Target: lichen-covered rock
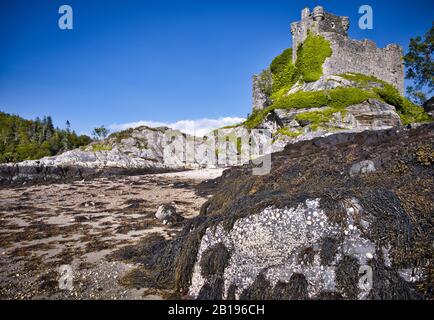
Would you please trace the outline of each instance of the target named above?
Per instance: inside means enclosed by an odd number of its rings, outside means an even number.
[[[335,125],[339,125],[345,128],[354,129],[364,129],[375,130],[384,129],[401,126],[402,123],[395,107],[386,103],[380,101],[376,99],[370,99],[360,104],[353,105],[346,108],[346,114],[341,124],[338,123]]]
[[[344,257],[354,258],[358,266],[365,265],[376,256],[376,244],[363,236],[362,232],[369,227],[369,223],[363,227],[357,227],[355,223],[356,218],[367,220],[358,209],[360,205],[356,199],[343,200],[348,204],[345,208],[348,212],[345,229],[337,223],[331,221],[320,207],[320,199],[309,199],[294,208],[286,208],[280,209],[269,207],[258,214],[237,220],[229,232],[225,231],[222,225],[212,229],[208,229],[202,240],[198,255],[198,261],[202,260],[202,255],[209,247],[222,244],[231,251],[231,257],[223,275],[226,291],[232,283],[237,287],[236,296],[241,296],[242,292],[254,284],[256,278],[261,274],[269,281],[272,288],[278,283],[288,283],[294,274],[300,274],[304,276],[308,284],[306,297],[314,298],[322,292],[336,292],[336,269]],[[193,296],[197,296],[205,283],[202,273],[203,264],[196,264],[189,293]],[[338,244],[331,257],[327,260],[320,258],[330,254],[330,238]],[[312,250],[312,257],[311,261],[303,259],[303,255],[307,250]],[[358,297],[363,298],[368,294],[364,291],[360,290]],[[354,276],[358,276],[358,268]]]
[[[310,92],[311,91],[315,91],[328,90],[340,87],[349,87],[354,86],[352,82],[346,79],[336,75],[329,75],[323,76],[318,80],[313,82],[296,83],[287,94],[293,94],[300,91]]]

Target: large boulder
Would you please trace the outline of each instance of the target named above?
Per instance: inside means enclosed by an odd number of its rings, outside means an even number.
[[[323,76],[318,80],[314,82],[305,82],[301,83],[299,82],[295,84],[287,94],[293,94],[300,91],[310,92],[311,91],[318,91],[334,89],[340,87],[349,87],[354,86],[352,82],[342,77],[335,75],[326,75],[328,76]]]
[[[336,124],[337,126],[341,125],[345,128],[354,129],[365,129],[374,130],[385,129],[402,125],[402,123],[395,107],[384,102],[374,99],[370,99],[360,104],[353,105],[346,108],[347,114],[342,120],[342,124],[339,123],[340,119],[338,119]]]

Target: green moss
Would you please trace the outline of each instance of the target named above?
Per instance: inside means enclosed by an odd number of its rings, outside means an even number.
[[[131,128],[126,130],[113,133],[108,137],[115,140],[118,144],[119,143],[124,139],[130,138],[134,130],[135,129]]]
[[[392,85],[385,83],[383,88],[373,88],[374,92],[385,102],[396,107],[396,109],[404,125],[417,122],[424,122],[432,120],[430,116],[425,113],[423,108],[416,105],[406,98],[401,96],[397,89],[392,86]]]
[[[299,47],[297,51],[297,60],[295,66],[297,73],[299,73],[304,81],[311,82],[319,80],[323,73],[322,66],[326,58],[332,56],[332,50],[329,42],[322,36],[309,33],[306,39]]]
[[[112,147],[103,143],[94,143],[96,144],[92,144],[92,151],[108,151],[112,150]]]
[[[283,53],[276,57],[272,62],[270,66],[273,81],[271,98],[274,100],[278,99],[282,96],[288,91],[296,81],[296,69],[292,62],[292,47],[283,51]]]
[[[239,136],[237,139],[237,153],[240,154],[241,154],[242,148],[242,140]]]
[[[426,114],[422,108],[414,104],[409,100],[401,95],[397,89],[390,84],[373,76],[353,73],[348,73],[340,75],[340,76],[351,81],[356,82],[359,86],[367,88],[371,87],[372,91],[376,94],[377,98],[395,107],[404,125],[416,122],[424,122],[432,119]],[[372,84],[378,84],[381,86],[372,87]]]
[[[336,88],[336,89],[320,91],[306,92],[301,91],[291,95],[282,98],[269,107],[263,110],[253,112],[251,116],[244,123],[247,128],[255,128],[262,122],[268,113],[275,109],[293,109],[316,108],[327,106],[337,109],[343,109],[348,106],[364,102],[370,98],[374,98],[377,96],[374,93],[368,92],[358,88]]]
[[[324,124],[332,120],[333,118],[333,114],[340,112],[341,112],[342,116],[345,116],[346,112],[344,108],[339,108],[336,107],[332,108],[328,108],[321,110],[305,112],[300,114],[296,116],[295,120],[300,120],[309,121],[310,125],[310,128],[314,131],[315,131]]]
[[[285,127],[278,130],[277,133],[278,134],[284,135],[293,138],[295,138],[303,134],[302,133],[302,132],[298,130],[293,131],[288,128]]]
[[[265,118],[266,116],[272,109],[271,110],[270,107],[263,110],[257,110],[253,111],[251,115],[248,117],[244,123],[244,124],[248,129],[252,129],[257,127]]]
[[[293,49],[291,48],[285,50],[273,60],[270,66],[273,81],[271,98],[274,102],[280,100],[290,89],[297,81],[301,81],[310,82],[318,80],[322,75],[322,66],[326,58],[332,56],[332,51],[329,42],[321,36],[309,33],[309,34],[304,42],[297,50],[297,60],[294,66],[292,62],[292,53]]]

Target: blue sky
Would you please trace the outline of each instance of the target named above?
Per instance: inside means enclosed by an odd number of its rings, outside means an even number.
[[[271,60],[284,49],[291,46],[290,23],[299,19],[301,9],[306,6],[324,5],[326,11],[349,16],[351,21],[350,36],[357,39],[370,38],[382,47],[390,43],[397,43],[407,48],[410,37],[423,34],[430,28],[433,18],[434,0],[396,1],[358,1],[336,0],[311,1],[201,0],[192,1],[78,0],[0,0],[0,110],[29,118],[51,114],[56,125],[63,127],[67,119],[78,133],[88,133],[96,126],[103,124],[107,126],[142,121],[154,121],[160,123],[174,123],[180,120],[213,119],[224,117],[244,117],[251,111],[251,76],[267,67]],[[70,4],[74,11],[74,30],[63,31],[58,28],[58,8],[63,4]],[[360,30],[358,26],[358,8],[365,4],[372,5],[374,12],[374,30]]]

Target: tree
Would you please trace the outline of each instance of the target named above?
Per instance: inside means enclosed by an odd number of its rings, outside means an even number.
[[[0,112],[0,163],[7,162],[14,162],[31,159],[38,159],[42,157],[55,155],[65,151],[89,144],[91,142],[91,138],[85,135],[78,137],[76,133],[70,129],[70,123],[65,130],[54,128],[51,117],[38,118],[34,121],[21,118],[21,117]]]
[[[100,127],[94,128],[92,135],[93,135],[95,139],[99,140],[103,140],[104,139],[108,136],[109,132],[110,131],[103,126]]]
[[[409,86],[407,89],[407,93],[410,99],[419,104],[423,104],[427,99],[426,94],[430,94],[434,89],[434,63],[433,59],[434,49],[434,21],[432,26],[425,35],[423,39],[419,36],[415,38],[410,39],[409,52],[404,57],[404,63],[407,68],[406,77],[408,79],[413,80],[414,86]]]

